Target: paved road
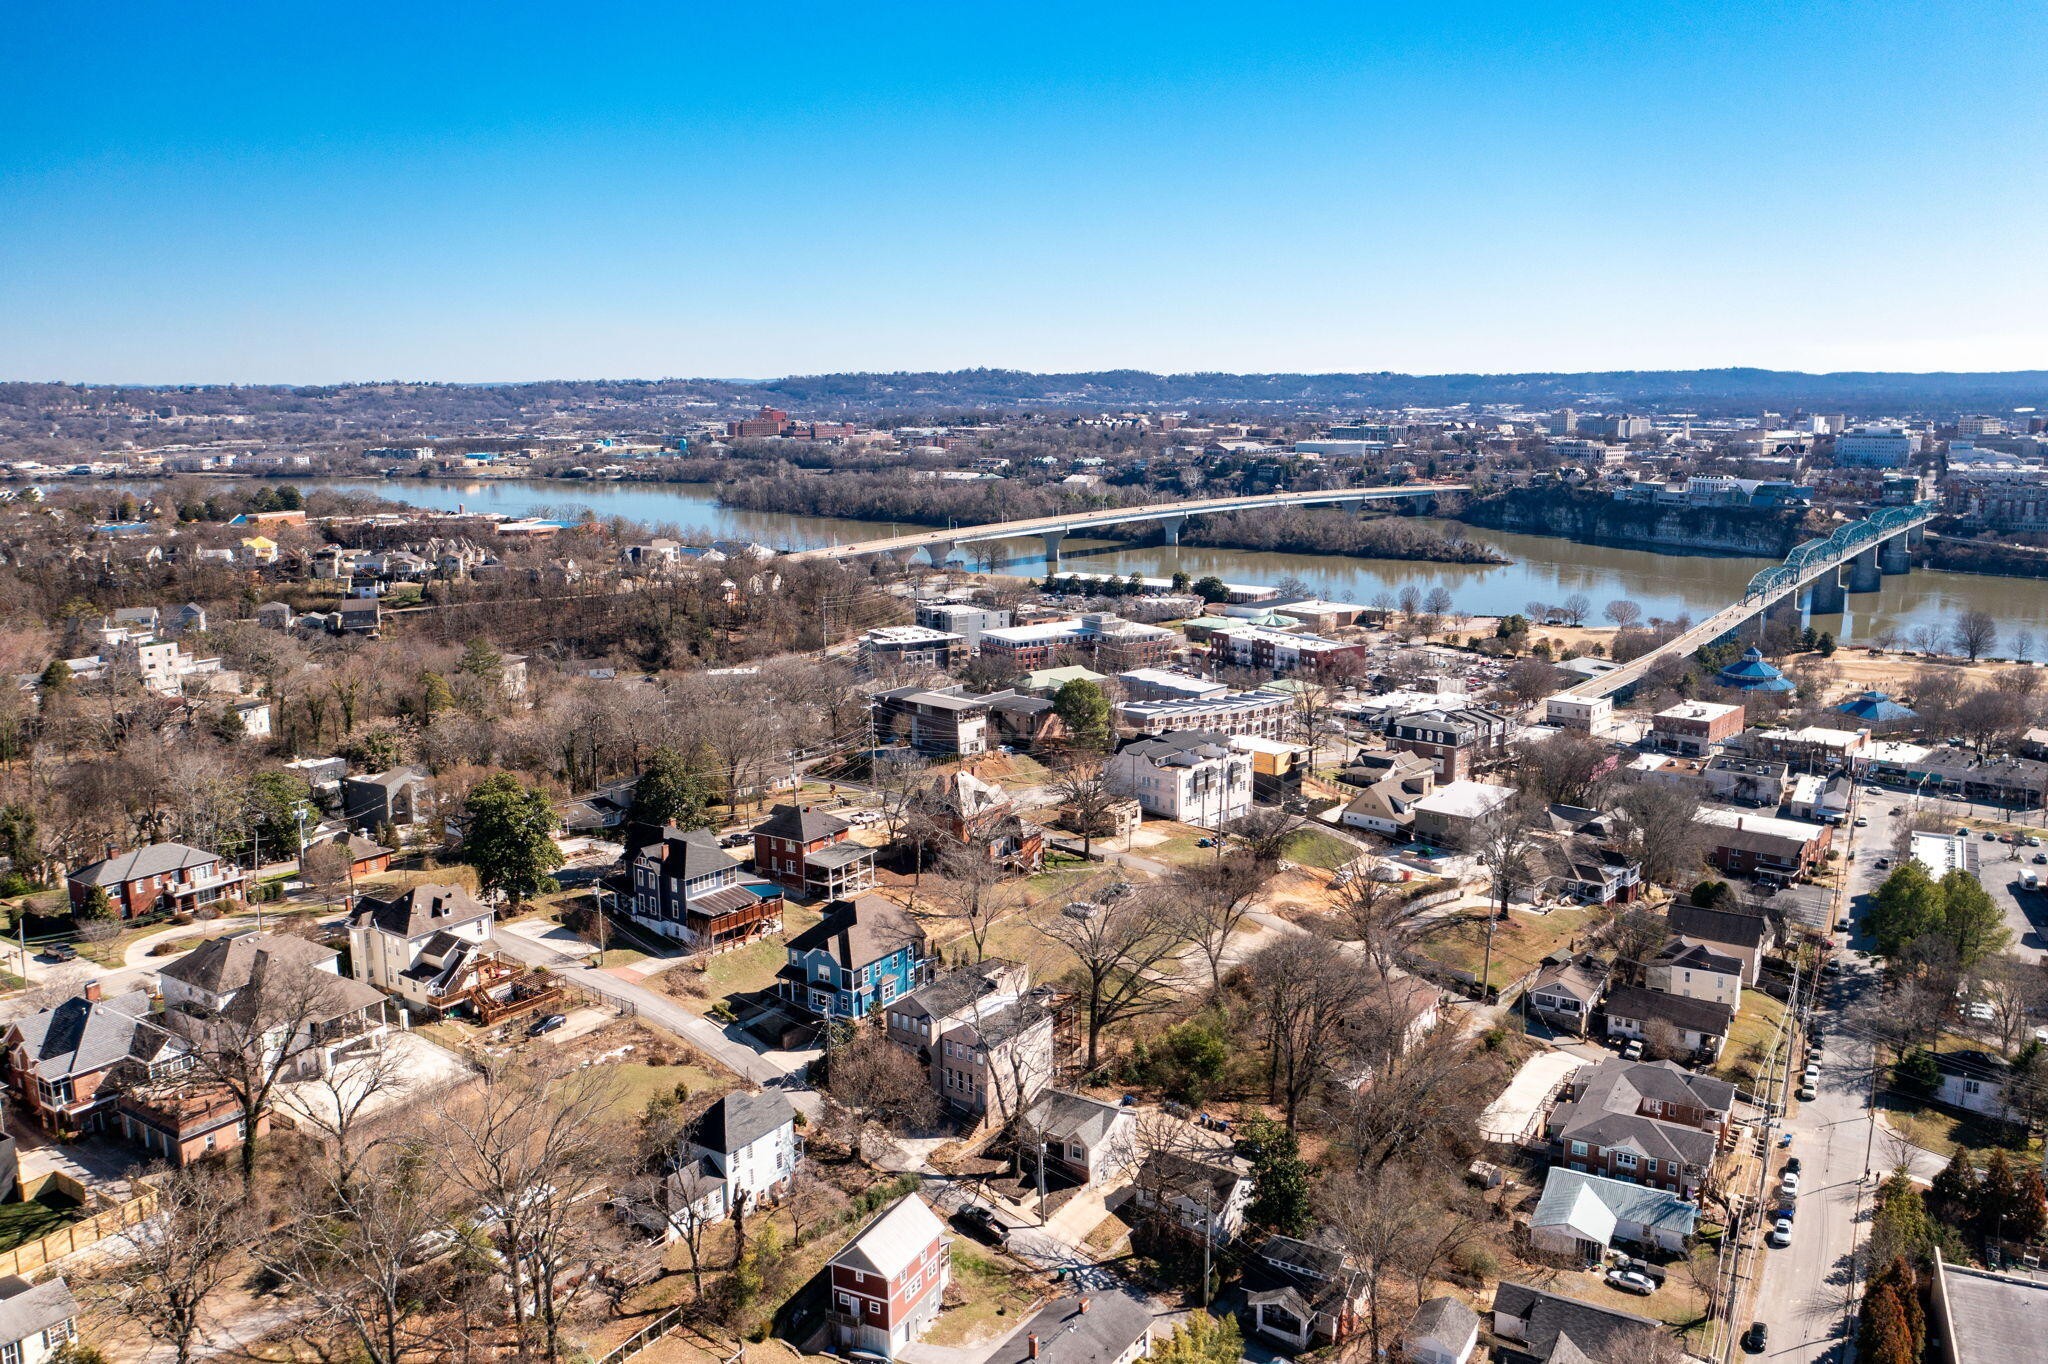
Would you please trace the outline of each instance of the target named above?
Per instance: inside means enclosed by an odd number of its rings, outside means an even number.
[[[592,993],[632,1006],[637,1015],[673,1033],[750,1082],[787,1089],[795,1102],[801,1071],[818,1055],[817,1050],[774,1051],[761,1048],[737,1025],[722,1026],[693,1013],[665,994],[582,963],[589,946],[565,931],[538,933],[546,925],[513,923],[500,925],[495,936],[504,953],[531,966],[543,966]]]
[[[1769,1326],[1771,1361],[1841,1361],[1849,1352],[1846,1326],[1853,1287],[1853,1255],[1864,1231],[1873,1181],[1904,1157],[1914,1175],[1930,1180],[1943,1162],[1926,1152],[1903,1146],[1873,1122],[1869,1107],[1870,1047],[1840,1029],[1841,1014],[1878,986],[1876,963],[1860,949],[1870,946],[1861,929],[1872,893],[1887,873],[1875,867],[1876,859],[1889,849],[1892,796],[1878,790],[1863,795],[1857,808],[1871,826],[1843,830],[1855,858],[1849,865],[1850,943],[1842,976],[1826,985],[1814,1016],[1823,1029],[1818,1096],[1813,1103],[1796,1103],[1783,1128],[1794,1135],[1790,1153],[1802,1161],[1801,1188],[1791,1245],[1783,1249],[1761,1248],[1762,1283],[1753,1317]],[[1775,1191],[1778,1156],[1774,1151],[1771,1187]],[[1764,1226],[1752,1234],[1751,1243],[1759,1247]]]

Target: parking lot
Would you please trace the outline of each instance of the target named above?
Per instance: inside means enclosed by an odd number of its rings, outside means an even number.
[[[1894,839],[1901,822],[1917,816],[1949,821],[1948,830],[1967,830],[1977,877],[2001,908],[2016,952],[2048,953],[2048,890],[2024,888],[2024,876],[2030,872],[2048,883],[2048,841],[2039,825],[2041,811],[2009,812],[1978,804],[1922,798],[1870,786],[1861,791],[1854,813],[1869,820],[1868,827],[1854,830],[1858,857],[1852,873],[1851,894],[1874,891],[1891,869],[1878,864],[1895,858]],[[2010,836],[2014,841],[2001,841],[2000,835]]]

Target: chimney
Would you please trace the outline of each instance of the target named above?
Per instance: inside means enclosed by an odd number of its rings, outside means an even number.
[[[118,854],[118,850],[117,846],[114,842],[110,841],[104,844],[105,858],[109,860],[115,858]]]
[[[1028,1358],[1035,1360],[1039,1358],[1040,1352],[1040,1343],[1038,1335],[1034,1332],[1027,1335]]]
[[[1078,1303],[1078,1310],[1080,1314],[1085,1314],[1090,1310],[1091,1302],[1090,1298],[1084,1295],[1079,1298]]]
[[[101,982],[95,978],[85,982],[83,989],[83,996],[87,1001],[96,1003],[101,1001],[103,997]]]

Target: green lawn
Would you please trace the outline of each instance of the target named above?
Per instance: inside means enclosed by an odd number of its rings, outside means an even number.
[[[1290,837],[1285,848],[1285,856],[1294,862],[1330,870],[1335,870],[1349,863],[1359,855],[1359,849],[1337,836],[1316,827],[1300,829]]]
[[[1759,990],[1745,989],[1724,1050],[1712,1073],[1721,1078],[1739,1083],[1746,1083],[1763,1070],[1762,1062],[1751,1058],[1752,1048],[1767,1051],[1779,1035],[1778,1028],[1787,1008],[1784,1004]]]
[[[10,1250],[39,1239],[67,1224],[81,1219],[84,1215],[83,1207],[51,1188],[47,1188],[33,1200],[0,1204],[0,1251]]]
[[[762,939],[736,951],[715,955],[709,959],[703,978],[706,990],[705,1003],[736,994],[763,991],[772,988],[777,974],[787,960],[786,940],[796,937],[819,922],[822,916],[817,909],[790,903],[784,906],[782,935]],[[695,1007],[694,1001],[686,1001],[686,1006]]]
[[[2016,1127],[1950,1111],[1896,1094],[1879,1095],[1885,1123],[1915,1145],[1946,1158],[1952,1158],[1958,1149],[1969,1149],[1981,1158],[1995,1148],[2036,1161],[2041,1157],[2041,1142]]]
[[[1040,916],[1059,913],[1060,903],[1043,903],[1036,911],[1012,915],[993,925],[985,941],[985,955],[1024,963],[1028,966],[1034,983],[1046,983],[1057,979],[1075,965],[1073,955],[1066,947],[1048,936],[1039,925]]]
[[[960,1305],[943,1311],[923,1338],[928,1345],[957,1347],[987,1341],[1010,1332],[1039,1298],[1025,1270],[983,1248],[956,1240],[950,1250],[954,1281],[965,1301]]]
[[[719,1092],[730,1087],[730,1081],[721,1079],[698,1067],[681,1065],[655,1066],[640,1062],[625,1062],[604,1065],[606,1079],[617,1087],[608,1105],[609,1115],[620,1121],[630,1121],[644,1111],[649,1100],[658,1095],[671,1092],[678,1083],[685,1085],[692,1096]]]
[[[1533,970],[1546,956],[1568,945],[1575,936],[1584,934],[1603,920],[1606,912],[1602,907],[1563,907],[1541,916],[1518,912],[1495,925],[1488,985],[1498,988]],[[1420,954],[1445,965],[1468,971],[1477,977],[1486,961],[1486,922],[1483,916],[1476,921],[1461,921],[1421,943]]]

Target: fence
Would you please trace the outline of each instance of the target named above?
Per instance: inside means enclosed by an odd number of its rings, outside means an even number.
[[[684,1323],[684,1306],[676,1306],[669,1309],[643,1327],[632,1336],[596,1361],[596,1364],[623,1364]],[[728,1364],[743,1364],[745,1351],[742,1345],[739,1351]]]
[[[135,1196],[58,1229],[37,1240],[0,1253],[0,1274],[27,1277],[56,1261],[84,1249],[125,1228],[147,1219],[156,1209],[157,1197],[154,1190],[138,1182]],[[33,1199],[51,1184],[83,1205],[108,1201],[60,1171],[23,1183],[23,1199]]]

